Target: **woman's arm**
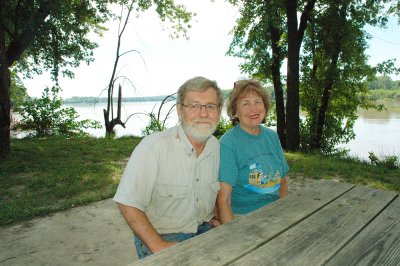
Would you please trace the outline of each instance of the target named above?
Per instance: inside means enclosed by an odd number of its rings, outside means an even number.
[[[217,198],[217,202],[219,213],[219,217],[221,224],[223,224],[233,220],[234,218],[231,206],[231,200],[232,186],[226,183],[222,182],[221,183],[221,188],[219,191]]]
[[[284,178],[281,178],[281,180],[279,192],[279,197],[280,199],[286,197],[288,194],[288,186],[287,182],[286,177],[282,177]]]

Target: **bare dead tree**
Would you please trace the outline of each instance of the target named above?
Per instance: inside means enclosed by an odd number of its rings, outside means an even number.
[[[121,119],[122,92],[122,87],[119,83],[118,90],[117,111],[117,115],[118,116],[114,117],[114,102],[113,98],[114,90],[116,82],[119,78],[123,78],[126,80],[128,79],[125,77],[118,76],[117,71],[119,60],[125,55],[132,52],[141,53],[136,50],[129,50],[125,52],[121,53],[121,47],[122,37],[128,24],[129,18],[133,9],[133,5],[135,1],[131,1],[130,5],[127,8],[127,14],[123,21],[123,13],[125,9],[125,6],[121,5],[121,13],[119,19],[118,36],[116,54],[111,77],[107,89],[107,108],[103,110],[105,125],[106,132],[106,136],[110,136],[114,135],[114,128],[116,125],[120,125],[125,128],[125,124],[129,118],[128,117],[124,123]]]

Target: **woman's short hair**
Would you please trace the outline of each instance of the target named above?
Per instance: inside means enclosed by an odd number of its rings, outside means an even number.
[[[248,79],[244,80],[241,80],[234,82],[234,87],[231,92],[228,99],[227,104],[227,113],[233,125],[235,125],[240,122],[236,115],[237,111],[237,106],[239,99],[246,96],[250,92],[254,92],[258,94],[262,99],[266,112],[267,113],[269,109],[270,105],[270,101],[269,96],[259,81],[252,79]],[[265,123],[265,119],[261,123]]]
[[[187,92],[192,91],[198,92],[202,92],[210,88],[212,88],[216,91],[218,99],[218,103],[217,104],[220,111],[222,107],[224,99],[223,98],[223,94],[221,90],[218,86],[216,81],[213,81],[203,77],[199,76],[200,77],[195,77],[186,81],[184,84],[182,84],[178,90],[177,95],[176,103],[179,104],[183,104],[183,102],[185,98]]]

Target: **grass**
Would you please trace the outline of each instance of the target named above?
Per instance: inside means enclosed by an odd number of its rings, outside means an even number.
[[[375,188],[400,192],[400,168],[386,167],[384,165],[376,166],[367,163],[367,162],[356,159],[348,158],[342,158],[332,157],[314,154],[292,153],[287,153],[286,156],[290,168],[289,177],[294,178],[304,178],[304,177],[316,179],[333,179],[349,183],[360,185],[364,185]]]
[[[112,197],[115,192],[124,168],[125,162],[141,138],[125,137],[116,139],[98,138],[72,138],[12,139],[11,146],[12,152],[6,159],[0,162],[0,226],[20,221],[28,220],[36,216],[41,216],[62,210]],[[400,169],[391,169],[380,166],[373,166],[361,161],[328,157],[319,155],[296,153],[287,153],[286,155],[290,168],[290,178],[335,179],[350,183],[365,185],[376,188],[400,192]]]
[[[12,139],[11,146],[12,153],[4,160],[0,162],[0,226],[17,221],[24,220],[100,200],[112,197],[119,182],[120,177],[123,171],[124,165],[121,161],[128,158],[140,139],[129,137],[115,139],[99,138],[72,138]]]

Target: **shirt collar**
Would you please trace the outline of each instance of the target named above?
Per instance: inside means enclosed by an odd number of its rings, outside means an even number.
[[[188,155],[192,154],[196,154],[195,153],[193,146],[188,139],[186,134],[183,129],[182,125],[179,125],[177,130],[178,132],[179,138],[185,150]],[[209,148],[209,144],[211,136],[206,142],[205,146],[202,152],[199,157],[204,157],[208,156],[211,152],[211,149]]]
[[[177,132],[178,131],[179,138],[187,154],[189,154],[194,153],[194,149],[192,145],[188,139],[185,132],[184,131],[181,125],[180,126],[179,124]]]

